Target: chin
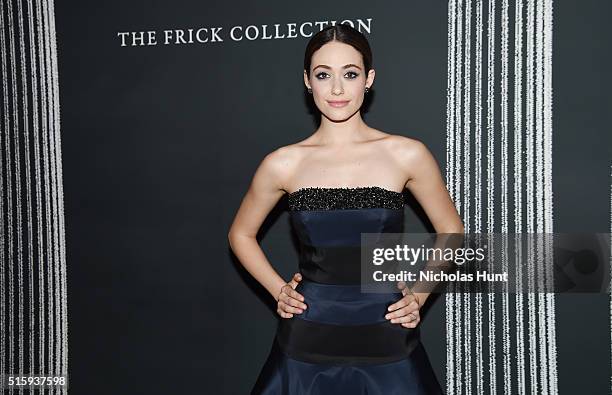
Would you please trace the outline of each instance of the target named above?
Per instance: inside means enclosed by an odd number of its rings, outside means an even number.
[[[359,108],[341,108],[336,111],[331,111],[327,108],[325,112],[321,112],[325,115],[325,117],[335,122],[344,121],[352,117],[355,113],[359,111]]]

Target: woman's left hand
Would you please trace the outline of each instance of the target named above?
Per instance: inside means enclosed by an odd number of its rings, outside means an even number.
[[[420,321],[420,317],[419,310],[422,304],[417,295],[408,288],[405,283],[401,282],[397,285],[402,291],[403,297],[397,302],[389,306],[387,311],[391,312],[385,315],[385,318],[390,320],[391,323],[397,323],[407,328],[415,328]]]

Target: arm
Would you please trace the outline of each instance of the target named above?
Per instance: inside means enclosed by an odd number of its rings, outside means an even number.
[[[264,220],[282,196],[284,192],[281,185],[284,172],[283,163],[279,159],[278,150],[267,155],[256,170],[252,181],[241,203],[228,232],[228,238],[231,249],[245,268],[273,297],[277,296],[285,282],[270,264],[257,241],[256,236]]]
[[[248,190],[241,203],[228,233],[228,238],[231,249],[248,272],[281,304],[279,297],[283,288],[287,283],[273,268],[258,243],[256,236],[263,221],[285,192],[283,188],[284,181],[287,177],[290,160],[285,149],[281,148],[267,155],[263,160],[256,171]],[[285,292],[303,302],[303,297],[291,289],[287,289]],[[297,307],[305,308],[304,304],[286,299],[285,302]],[[282,309],[298,313],[298,309]],[[295,288],[294,284],[291,288]]]
[[[411,143],[412,147],[405,155],[406,161],[406,165],[409,169],[409,178],[405,186],[416,198],[426,213],[437,233],[464,233],[464,228],[463,224],[447,189],[436,160],[427,147],[419,141]]]
[[[403,139],[397,146],[397,159],[406,172],[408,180],[405,185],[421,205],[437,233],[464,233],[464,226],[446,187],[436,160],[427,147],[419,140]],[[388,308],[391,313],[387,314],[388,318],[392,319],[391,323],[400,323],[407,328],[414,328],[420,320],[418,309],[422,307],[430,293],[413,293],[405,287],[402,291],[404,297]]]
[[[405,155],[410,174],[406,186],[417,200],[425,212],[434,227],[436,232],[444,234],[451,233],[464,234],[464,226],[447,189],[439,168],[437,161],[427,147],[420,141],[412,142],[413,148]],[[419,306],[422,306],[430,294],[428,293],[414,293],[418,300]]]

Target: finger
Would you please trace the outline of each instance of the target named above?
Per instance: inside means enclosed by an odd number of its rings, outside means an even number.
[[[412,313],[407,314],[407,315],[392,319],[391,322],[392,323],[405,323],[412,322],[418,320],[418,316],[413,313]]]
[[[288,305],[291,305],[295,307],[299,307],[299,308],[303,309],[307,308],[307,305],[298,300],[294,298],[293,298],[285,293],[280,293],[278,303],[282,302]]]
[[[402,298],[397,302],[393,304],[388,307],[388,311],[393,311],[406,306],[415,300],[415,298],[409,295]]]
[[[392,311],[399,309],[403,307],[408,306],[414,303],[415,308],[419,308],[419,304],[418,304],[414,295],[410,294],[405,296],[390,306],[389,306],[387,310]]]
[[[397,285],[397,288],[401,290],[405,289],[406,287],[406,283],[403,281],[399,281]]]
[[[420,320],[420,318],[416,320],[408,323],[402,323],[401,325],[406,328],[414,328],[419,324]]]
[[[307,305],[296,299],[288,296],[288,299],[284,301],[286,303],[292,306],[297,307],[302,309],[306,309]]]
[[[283,311],[279,308],[278,307],[277,312],[282,318],[292,318],[293,316],[293,314],[289,313],[287,313]]]
[[[402,294],[405,296],[411,295],[411,296],[416,298],[416,297],[413,292],[411,288],[407,286],[406,287],[402,289]]]
[[[300,273],[295,273],[293,277],[289,283],[294,290],[302,279],[302,277]]]
[[[301,311],[299,308],[291,306],[290,304],[281,301],[281,302],[278,303],[278,307],[282,310],[289,313],[293,313],[297,314],[301,312]]]
[[[289,296],[285,293],[283,292],[279,294],[278,302],[285,301],[283,302],[287,302],[289,298]]]
[[[405,316],[412,314],[417,315],[418,313],[418,309],[414,308],[415,307],[411,304],[409,305],[404,307],[393,312],[386,314],[385,318],[390,319],[397,318]]]
[[[286,294],[292,298],[299,300],[301,302],[305,301],[304,300],[304,297],[298,292],[292,289],[291,290],[287,290]]]
[[[402,293],[404,296],[408,296],[409,295],[415,298],[416,300],[416,296],[410,287],[406,286],[403,290],[402,288]]]
[[[292,285],[289,283],[287,283],[281,287],[281,293],[289,294],[291,288],[292,289],[293,289]]]
[[[304,311],[302,309],[295,307],[292,306],[284,302],[278,302],[280,303],[278,305],[280,309],[286,312],[296,314],[300,314]]]
[[[288,303],[288,298],[293,298],[298,300],[302,303],[304,301],[304,297],[299,293],[292,288],[291,286],[287,287],[287,285],[291,285],[289,283],[282,287],[282,292],[279,296],[279,300],[283,300]],[[282,295],[286,295],[288,297],[283,297]]]

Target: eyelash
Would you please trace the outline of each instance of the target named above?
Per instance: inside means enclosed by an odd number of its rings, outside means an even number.
[[[354,74],[354,77],[348,79],[354,79],[358,77],[359,75],[358,73],[351,71],[350,71],[346,73],[349,74]],[[323,72],[319,72],[321,73],[316,74],[316,78],[320,80],[321,80],[320,76],[328,73]]]

